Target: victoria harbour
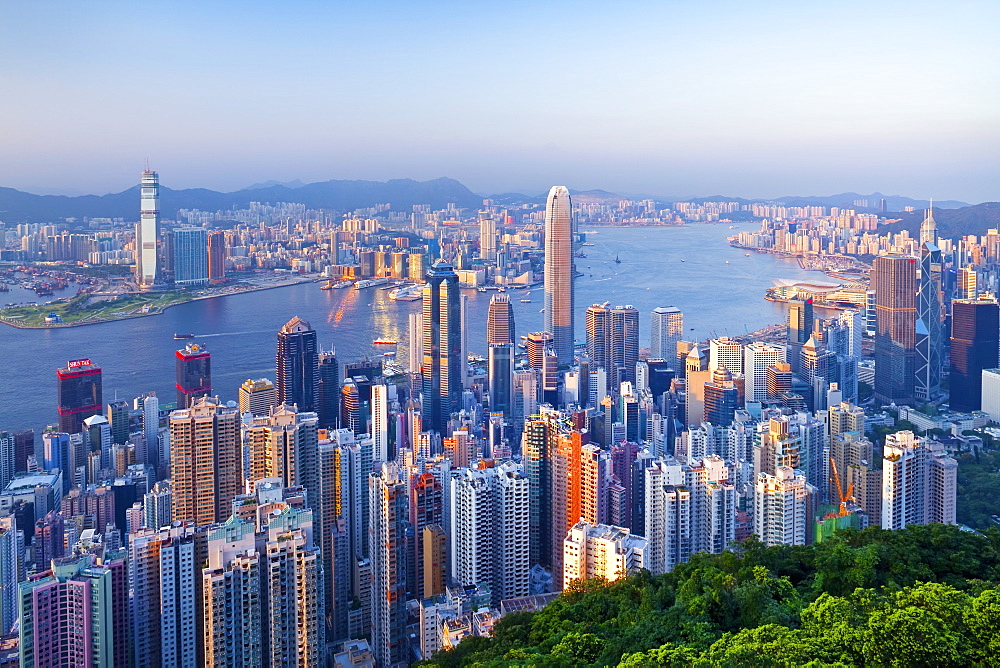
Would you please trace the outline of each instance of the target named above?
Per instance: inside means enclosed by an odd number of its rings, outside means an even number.
[[[11,429],[37,428],[55,421],[54,370],[72,359],[89,358],[103,368],[105,400],[133,397],[152,391],[172,402],[175,388],[164,383],[174,376],[174,351],[183,346],[172,338],[175,332],[189,332],[212,353],[214,394],[233,401],[240,383],[250,377],[273,377],[275,332],[294,314],[305,318],[316,330],[322,347],[335,347],[341,360],[381,357],[386,347],[371,344],[375,338],[398,340],[398,359],[406,361],[407,315],[420,310],[420,302],[391,301],[383,288],[320,290],[316,282],[195,301],[170,308],[162,315],[77,327],[42,330],[0,327],[0,345],[16,354],[8,355],[8,373],[19,378],[36,378],[37,396],[25,397],[22,387],[8,383],[0,387],[0,423]],[[746,333],[784,320],[784,306],[763,300],[762,295],[775,278],[816,278],[819,273],[803,271],[795,261],[755,252],[749,255],[727,244],[728,226],[707,224],[670,227],[600,227],[587,236],[586,258],[576,258],[577,339],[582,338],[584,308],[591,303],[633,304],[643,314],[658,306],[673,305],[684,311],[686,337],[693,340]],[[541,286],[511,292],[518,335],[542,329]],[[467,320],[470,354],[484,354],[486,312],[491,294],[464,290],[470,301]],[[648,342],[648,321],[640,319],[640,342]]]

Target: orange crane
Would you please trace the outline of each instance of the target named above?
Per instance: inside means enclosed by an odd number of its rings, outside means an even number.
[[[849,515],[847,508],[847,502],[853,500],[853,482],[851,482],[845,492],[837,467],[836,463],[833,457],[829,457],[833,475],[839,497],[839,502],[840,506],[839,513],[835,514],[836,517],[843,517]]]

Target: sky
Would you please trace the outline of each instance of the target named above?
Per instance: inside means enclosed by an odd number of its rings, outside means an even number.
[[[1000,200],[1000,41],[996,37],[1000,6],[995,0],[936,2],[671,1],[565,2],[376,0],[311,2],[69,2],[0,2],[0,186],[64,194],[119,192],[137,183],[146,158],[165,186],[235,190],[260,181],[453,177],[479,193],[544,192],[551,184],[632,194],[765,197],[875,192],[976,202]]]

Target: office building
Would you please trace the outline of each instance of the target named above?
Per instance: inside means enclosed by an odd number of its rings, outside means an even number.
[[[142,289],[147,290],[161,283],[159,260],[159,244],[160,226],[158,173],[147,169],[141,176],[141,202],[140,221],[136,228],[136,281]]]
[[[408,369],[411,374],[420,374],[423,360],[423,324],[422,313],[411,313],[408,317]]]
[[[778,399],[769,397],[767,384],[768,368],[777,364],[786,364],[786,350],[784,346],[762,342],[753,342],[744,347],[744,356],[743,365],[745,377],[745,402],[769,403]]]
[[[587,342],[587,350],[592,368],[606,370],[609,387],[597,389],[601,397],[609,391],[616,394],[623,382],[635,382],[635,370],[638,360],[639,338],[638,324],[639,318],[638,310],[631,305],[610,307],[608,303],[591,305],[586,312]]]
[[[718,369],[724,369],[732,374],[743,374],[743,347],[737,340],[730,337],[722,337],[710,340],[709,355],[709,370],[714,371]]]
[[[101,413],[103,408],[102,381],[102,370],[89,359],[69,360],[66,367],[57,369],[57,397],[59,421],[59,431],[67,433],[77,433],[81,431],[84,419]]]
[[[241,491],[243,479],[243,463],[238,410],[224,405],[216,398],[202,397],[190,408],[173,411],[169,417],[173,517],[174,521],[193,522],[199,527],[228,519],[233,498]]]
[[[407,637],[406,632],[407,614],[406,603],[408,587],[407,576],[407,531],[409,527],[408,485],[402,470],[395,464],[383,463],[379,472],[369,474],[370,515],[368,535],[372,582],[370,595],[372,648],[379,666],[393,666],[407,661]]]
[[[915,400],[916,345],[916,326],[917,262],[914,258],[899,256],[879,256],[874,259],[871,280],[875,291],[877,320],[877,329],[874,352],[875,362],[875,400],[883,404],[913,404]]]
[[[741,391],[731,373],[723,367],[718,367],[712,373],[712,381],[704,384],[704,420],[714,425],[724,426],[732,423],[735,418],[735,413],[741,406]]]
[[[788,344],[805,344],[813,330],[814,319],[813,310],[813,300],[810,298],[805,300],[797,299],[788,300]]]
[[[208,277],[211,282],[221,282],[225,277],[225,261],[226,257],[225,240],[225,235],[221,232],[214,232],[208,235],[207,242],[208,264]]]
[[[952,301],[950,372],[950,406],[952,410],[966,412],[982,410],[982,380],[983,370],[997,368],[1000,345],[1000,307],[994,299],[965,299]]]
[[[240,413],[250,413],[254,415],[267,415],[272,407],[277,406],[277,398],[275,386],[269,379],[261,378],[256,380],[248,379],[243,382],[238,392],[238,400]]]
[[[176,363],[176,376],[177,408],[189,408],[197,398],[209,395],[212,389],[211,374],[211,360],[209,351],[201,344],[188,344],[183,350],[175,351]]]
[[[127,401],[121,400],[115,400],[108,403],[106,407],[106,417],[112,429],[112,439],[115,444],[124,445],[128,441],[130,434],[130,409]]]
[[[941,444],[918,437],[908,430],[887,435],[882,460],[882,490],[881,525],[883,529],[901,529],[910,524],[946,523],[953,524],[956,518],[957,462],[944,452]]]
[[[487,317],[487,345],[494,345],[511,344],[515,343],[515,327],[513,311],[509,295],[502,293],[497,293],[490,300]]]
[[[757,475],[754,496],[754,533],[768,546],[785,544],[794,545],[804,545],[810,543],[817,489],[807,482],[804,475],[787,466],[779,466],[774,474],[762,472]]]
[[[488,351],[488,377],[490,397],[490,408],[492,412],[501,413],[510,420],[513,416],[514,400],[513,392],[514,364],[514,347],[512,343],[504,344],[490,344]]]
[[[497,237],[497,233],[496,220],[490,215],[481,212],[479,218],[480,237],[479,238],[480,252],[479,257],[486,261],[495,261],[496,257]]]
[[[369,432],[372,437],[374,450],[373,455],[376,462],[386,462],[392,460],[392,453],[390,453],[390,419],[388,393],[389,387],[383,384],[376,384],[371,386],[371,393],[370,408],[371,420]]]
[[[956,294],[957,298],[970,299],[974,299],[979,296],[978,285],[978,273],[975,267],[964,267],[958,270],[958,276]]]
[[[318,359],[319,369],[318,367],[319,382],[316,412],[318,416],[320,426],[324,428],[331,428],[339,426],[340,376],[340,367],[334,350],[320,351]]]
[[[651,314],[650,339],[650,359],[665,359],[673,369],[677,359],[677,343],[683,335],[683,313],[674,306],[654,308]]]
[[[1000,369],[993,368],[991,369],[983,369],[982,373],[981,396],[982,410],[990,415],[990,421],[1000,422]]]
[[[25,566],[24,559],[24,548],[25,540],[24,531],[17,529],[15,514],[0,518],[0,627],[9,630],[13,628],[19,617],[19,583]],[[46,544],[46,538],[50,538],[49,545],[49,552],[36,548],[36,563],[49,564],[52,559],[63,554],[62,535],[60,531],[54,536],[44,536],[36,524],[34,541],[40,547]],[[54,511],[44,516],[52,520],[57,517],[61,527],[61,516]]]
[[[919,402],[930,402],[939,395],[942,369],[943,338],[942,255],[938,245],[937,229],[932,210],[928,210],[920,229],[919,274],[918,278],[916,347],[915,400]]]
[[[602,524],[594,525],[581,520],[572,526],[563,542],[563,581],[565,586],[575,580],[598,578],[611,582],[637,572],[645,567],[644,559],[648,541],[644,537],[631,534],[626,528]]]
[[[316,410],[319,387],[318,356],[316,333],[306,321],[296,315],[279,330],[277,337],[276,372],[276,384],[277,403],[294,404],[302,411],[311,412]]]
[[[209,282],[208,251],[208,242],[207,231],[203,228],[182,227],[174,230],[173,236],[174,262],[174,284],[180,287],[203,285]]]
[[[422,416],[426,430],[445,433],[451,413],[460,409],[465,369],[468,363],[462,358],[461,319],[458,278],[452,265],[438,260],[428,271],[423,292],[423,313]]]
[[[573,239],[572,203],[568,189],[563,186],[552,186],[547,197],[545,220],[544,263],[544,329],[553,335],[555,351],[560,365],[572,365],[574,357],[574,295],[573,276],[574,270],[572,245]]]

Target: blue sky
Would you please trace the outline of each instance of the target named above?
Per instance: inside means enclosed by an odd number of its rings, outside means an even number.
[[[135,183],[147,156],[166,186],[235,189],[264,180],[389,179],[452,176],[479,192],[541,192],[554,183],[634,194],[771,196],[859,191],[980,201],[1000,199],[1000,45],[995,35],[1000,3],[981,2],[489,2],[390,2],[361,2],[0,3],[0,185],[68,192],[117,192]]]

